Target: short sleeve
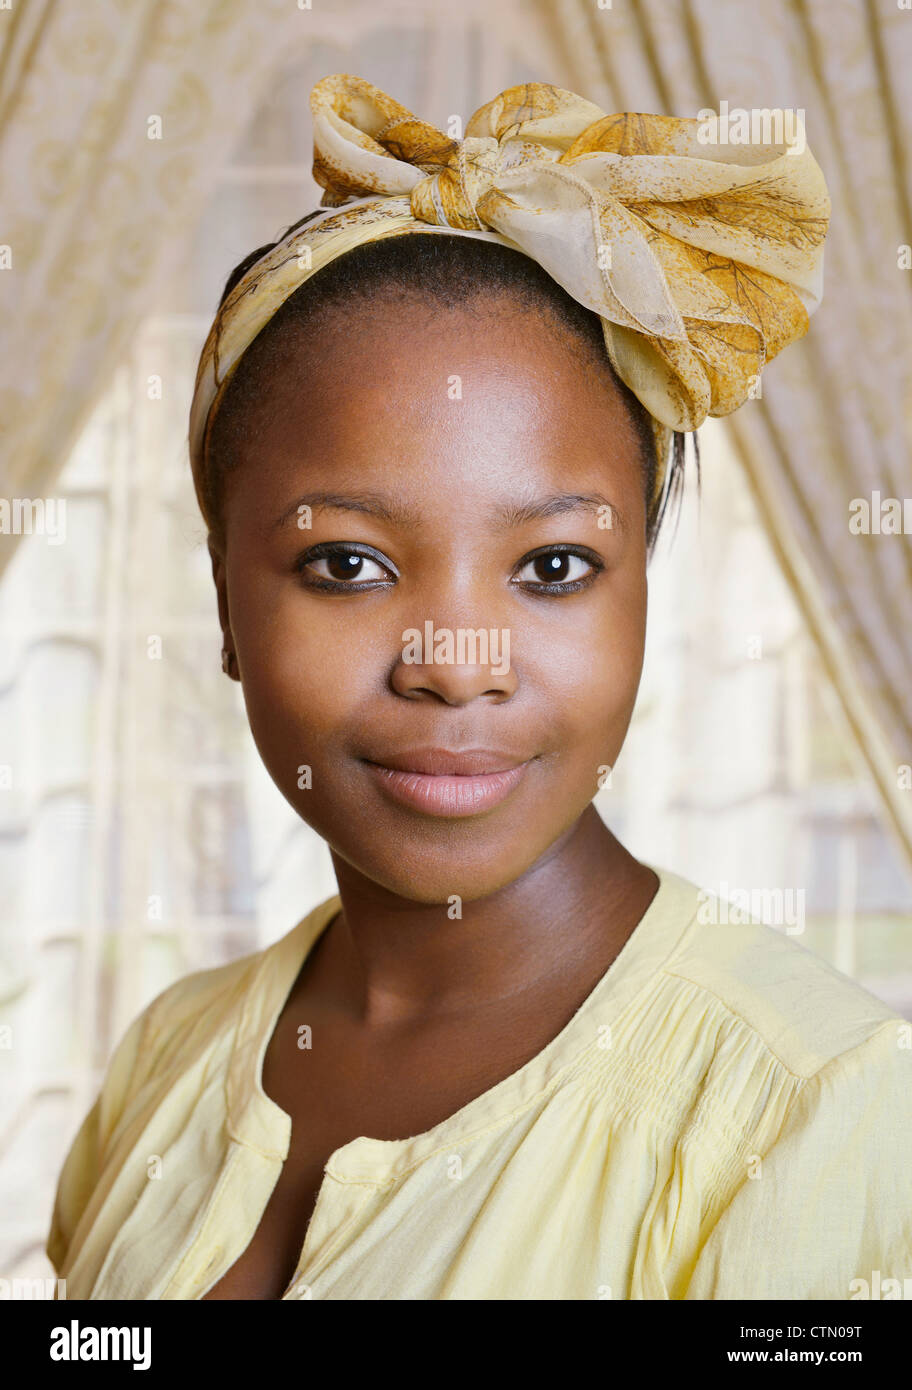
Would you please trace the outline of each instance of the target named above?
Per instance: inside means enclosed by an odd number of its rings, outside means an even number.
[[[46,1252],[59,1278],[76,1230],[100,1176],[107,1144],[123,1112],[135,1080],[148,1013],[148,1008],[130,1024],[112,1055],[98,1097],[83,1121],[69,1149],[59,1176],[50,1230],[46,1244]]]
[[[909,1045],[910,1025],[899,1018],[884,1024],[863,1043],[828,1061],[801,1089],[774,1144],[751,1170],[703,1244],[682,1298],[693,1300],[727,1299],[840,1300],[891,1296],[912,1273],[912,1050]]]

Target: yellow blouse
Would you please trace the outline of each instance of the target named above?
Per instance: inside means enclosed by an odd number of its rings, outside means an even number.
[[[658,868],[660,890],[619,955],[563,1030],[528,1063],[426,1133],[393,1142],[361,1136],[332,1152],[287,1299],[840,1299],[895,1296],[886,1281],[912,1278],[912,1025],[784,933],[763,925],[712,925],[697,886]],[[291,1120],[261,1088],[265,1047],[307,952],[341,906],[337,895],[319,906],[274,945],[223,966],[190,974],[165,989],[128,1028],[112,1057],[99,1097],[74,1138],[60,1176],[46,1250],[71,1299],[200,1299],[251,1241],[288,1153]]]

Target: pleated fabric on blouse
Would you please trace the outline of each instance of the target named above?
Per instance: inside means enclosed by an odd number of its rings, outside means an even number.
[[[331,1154],[287,1299],[855,1299],[912,1275],[912,1025],[780,930],[758,924],[713,924],[704,893],[683,878],[657,867],[660,890],[620,954],[563,1030],[529,1062],[430,1131],[398,1141],[356,1138]],[[60,1175],[47,1252],[71,1299],[199,1299],[224,1275],[252,1239],[288,1152],[292,1121],[261,1087],[262,1057],[307,952],[342,906],[337,895],[320,905],[274,945],[221,967],[193,973],[165,989],[128,1028],[111,1059],[100,1094],[75,1137]]]

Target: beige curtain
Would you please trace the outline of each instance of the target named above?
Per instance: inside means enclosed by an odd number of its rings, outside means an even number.
[[[102,389],[106,388],[140,317],[154,306],[158,289],[193,232],[218,174],[284,51],[308,40],[308,15],[282,0],[93,0],[88,6],[75,0],[18,0],[0,23],[0,240],[7,249],[8,267],[0,273],[0,414],[3,443],[0,496],[45,498]],[[0,573],[8,562],[16,537],[4,536],[0,549]]]
[[[837,691],[854,736],[877,785],[890,826],[912,866],[912,794],[904,770],[912,760],[912,535],[849,533],[852,499],[912,497],[912,271],[900,269],[900,248],[912,240],[912,15],[891,0],[796,0],[663,0],[662,5],[630,0],[602,9],[588,0],[537,0],[535,9],[544,39],[555,51],[555,83],[578,91],[608,111],[624,109],[694,116],[701,108],[800,108],[805,112],[807,139],[825,173],[834,205],[825,261],[825,296],[807,337],[773,362],[762,380],[762,398],[747,404],[728,423],[770,538]]]

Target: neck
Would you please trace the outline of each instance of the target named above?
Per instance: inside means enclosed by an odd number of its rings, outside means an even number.
[[[604,973],[641,918],[657,889],[657,876],[627,853],[591,805],[524,875],[486,898],[461,903],[461,918],[450,919],[447,904],[429,904],[403,898],[367,878],[332,852],[343,910],[325,934],[316,968],[322,998],[359,1025],[417,1027],[448,1015],[477,1016],[506,1004],[521,1008],[525,998],[533,1009],[536,999],[570,981]]]

